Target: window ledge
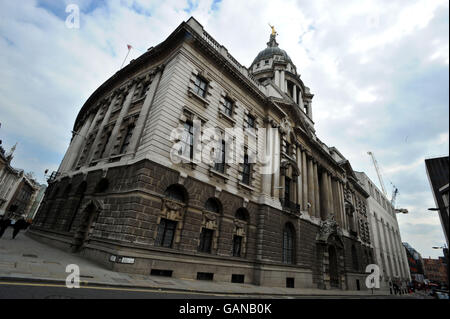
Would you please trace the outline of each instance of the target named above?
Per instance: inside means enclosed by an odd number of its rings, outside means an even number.
[[[217,171],[213,168],[209,168],[210,176],[213,175],[219,176],[219,177],[223,178],[226,183],[229,179],[229,177],[223,173]]]
[[[209,105],[209,101],[203,97],[202,97],[196,93],[190,88],[188,90],[188,94],[190,97],[194,97],[198,99],[199,101],[203,102],[205,107],[207,107]]]
[[[241,182],[242,181],[238,181],[238,186],[242,188],[244,188],[251,191],[256,191],[256,189],[255,188],[251,186]]]
[[[145,100],[146,96],[143,96],[143,97],[135,99],[130,103],[133,104],[133,105]]]
[[[235,120],[231,117],[225,113],[221,110],[219,110],[219,117],[224,119],[230,122],[234,126],[236,122],[236,120]]]
[[[181,160],[181,162],[177,164],[185,165],[189,165],[193,168],[195,168],[197,166],[197,162],[196,164],[193,159],[185,157],[186,156],[179,155],[175,155],[177,158]]]

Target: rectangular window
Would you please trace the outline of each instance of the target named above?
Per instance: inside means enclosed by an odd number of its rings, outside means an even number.
[[[141,98],[147,95],[147,93],[151,83],[149,84],[147,84],[143,85],[142,90],[141,90],[139,98]]]
[[[218,156],[217,156],[214,168],[217,171],[221,173],[224,173],[225,171],[225,142],[226,141],[222,140],[221,147],[219,151],[218,152]]]
[[[192,122],[188,121],[184,124],[184,131],[180,142],[182,143],[182,147],[179,152],[179,155],[182,155],[188,158],[193,159],[193,148],[194,130]]]
[[[249,115],[247,117],[247,128],[255,128],[255,118],[253,116]]]
[[[134,124],[127,126],[127,130],[124,138],[122,144],[120,151],[120,154],[122,154],[126,153],[129,144],[133,133],[134,128],[135,128]]]
[[[171,277],[173,272],[174,271],[170,270],[152,269],[151,271],[151,275],[154,276]]]
[[[290,143],[286,142],[286,154],[289,156],[291,156],[290,150],[291,146]]]
[[[154,245],[169,248],[173,247],[172,246],[173,240],[176,228],[177,222],[165,219],[161,219],[160,223],[158,227],[157,237]]]
[[[242,182],[243,184],[250,185],[251,166],[251,165],[249,162],[248,154],[245,154],[244,157],[243,169]]]
[[[232,115],[233,107],[233,103],[230,99],[226,98],[225,99],[223,112],[227,115],[231,117]]]
[[[286,176],[285,179],[285,201],[288,202],[290,201],[290,195],[291,191],[290,193],[291,180],[290,178]]]
[[[207,253],[211,253],[212,241],[214,231],[209,229],[203,228],[201,233],[200,236],[200,244],[198,250],[198,251]]]
[[[103,158],[105,154],[106,149],[109,142],[110,138],[112,134],[112,131],[110,131],[105,134],[106,135],[104,141],[103,147],[100,155],[100,158]]]
[[[295,278],[289,277],[287,277],[286,280],[286,287],[289,288],[295,288]]]
[[[198,272],[197,275],[197,280],[207,280],[212,281],[213,279],[214,273],[208,273],[202,272]]]
[[[197,76],[195,80],[194,88],[194,92],[203,98],[207,96],[206,95],[207,82],[203,79],[201,77]]]
[[[236,257],[241,257],[241,252],[242,240],[242,236],[234,235],[233,240],[233,256]]]
[[[245,275],[239,274],[232,274],[232,277],[231,282],[234,283],[244,283],[245,279]]]

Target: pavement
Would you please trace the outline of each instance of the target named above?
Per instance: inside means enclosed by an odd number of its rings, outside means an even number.
[[[57,248],[39,242],[27,236],[26,232],[20,232],[16,239],[12,240],[12,230],[10,227],[0,239],[0,282],[27,282],[65,284],[67,276],[66,266],[70,264],[78,264],[80,271],[80,284],[84,286],[134,288],[148,289],[160,291],[193,293],[215,295],[258,297],[272,297],[301,296],[309,297],[318,296],[324,297],[328,296],[333,297],[340,296],[350,298],[366,298],[387,296],[381,291],[351,291],[296,288],[264,287],[254,285],[193,280],[144,275],[122,273],[111,271],[98,264],[80,257],[76,254],[66,252]],[[424,298],[417,295],[403,295],[402,298]]]

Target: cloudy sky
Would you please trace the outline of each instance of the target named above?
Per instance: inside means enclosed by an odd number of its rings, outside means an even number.
[[[449,25],[448,0],[352,1],[288,1],[236,0],[180,1],[115,0],[107,1],[79,0],[33,0],[9,1],[1,0],[0,8],[0,136],[6,149],[19,142],[13,165],[35,173],[37,179],[44,182],[44,169],[56,170],[68,146],[74,121],[81,106],[96,88],[119,69],[127,52],[127,44],[133,45],[128,61],[161,42],[183,21],[193,15],[217,41],[226,46],[231,54],[242,64],[248,66],[260,50],[264,49],[270,33],[269,22],[276,27],[281,48],[288,52],[306,84],[315,95],[313,102],[313,115],[319,138],[330,146],[336,146],[351,162],[354,170],[363,171],[379,186],[376,173],[367,152],[372,151],[378,160],[390,198],[391,182],[400,189],[396,206],[409,209],[410,214],[398,216],[402,237],[425,256],[436,257],[442,253],[430,247],[443,245],[445,241],[437,214],[426,210],[435,205],[425,171],[424,158],[449,155],[449,40]],[[74,3],[81,9],[80,29],[66,28],[66,5]]]

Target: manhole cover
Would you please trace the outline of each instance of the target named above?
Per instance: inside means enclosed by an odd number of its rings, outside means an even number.
[[[23,257],[38,258],[38,256],[33,254],[23,254]]]

